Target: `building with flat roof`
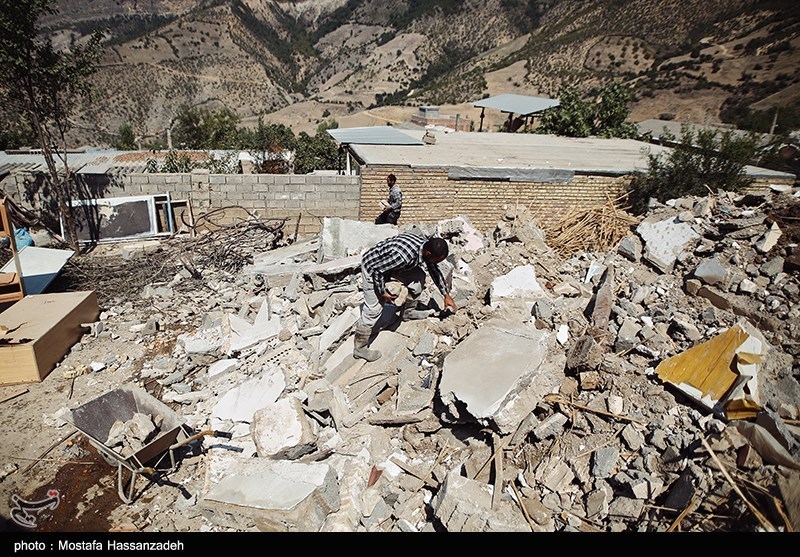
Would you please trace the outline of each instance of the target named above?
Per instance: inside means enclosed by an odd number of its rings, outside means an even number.
[[[421,127],[432,126],[439,126],[457,131],[471,131],[473,124],[471,119],[458,114],[454,116],[440,113],[438,106],[420,106],[417,113],[411,116],[411,123]]]
[[[631,139],[611,138],[577,138],[528,133],[436,133],[434,142],[421,141],[424,131],[397,130],[419,141],[401,145],[388,143],[361,144],[354,142],[343,145],[350,171],[361,176],[361,208],[369,210],[385,195],[385,176],[390,173],[395,174],[404,196],[402,220],[435,223],[442,219],[466,214],[477,228],[490,227],[503,218],[507,208],[519,203],[539,214],[542,220],[556,220],[570,210],[596,207],[622,194],[635,176],[648,169],[648,154],[668,153],[672,148]],[[747,165],[744,172],[758,185],[795,183],[795,175]],[[362,220],[371,215],[362,214]]]

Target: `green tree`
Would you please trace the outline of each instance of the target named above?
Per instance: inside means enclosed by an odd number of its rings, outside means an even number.
[[[570,84],[563,86],[558,93],[559,106],[549,109],[543,114],[539,125],[533,132],[573,137],[586,137],[590,136],[631,138],[636,136],[636,129],[633,123],[627,121],[630,112],[629,107],[631,96],[629,88],[619,82],[610,82],[601,88],[594,99],[587,101],[582,98],[577,86]]]
[[[239,135],[238,126],[240,119],[232,110],[226,107],[216,110],[189,106],[183,103],[179,108],[172,127],[172,141],[183,148],[196,149],[226,149],[235,147]]]
[[[43,154],[68,237],[68,242],[76,253],[80,253],[76,225],[70,201],[75,190],[73,176],[68,166],[66,136],[71,126],[70,116],[78,100],[92,92],[88,78],[95,70],[100,57],[100,42],[105,34],[98,30],[82,45],[73,44],[68,50],[56,50],[50,39],[41,33],[38,23],[41,17],[58,13],[54,0],[0,0],[0,96],[11,110],[24,116],[33,130]],[[57,166],[56,157],[60,160],[62,170]]]
[[[19,148],[33,145],[37,143],[36,136],[34,132],[26,121],[17,117],[13,117],[9,115],[5,115],[0,122],[0,150],[5,150]]]
[[[305,132],[301,132],[298,137],[297,150],[295,157],[294,169],[297,174],[305,174],[317,170],[324,170],[322,169],[334,170],[338,169],[338,146],[335,140],[325,131],[318,131],[314,136],[310,136]]]
[[[539,126],[533,131],[543,134],[552,134],[573,137],[588,137],[592,132],[593,112],[589,104],[583,101],[576,86],[568,84],[561,88],[558,94],[559,105],[544,112],[540,120]]]
[[[633,181],[630,199],[635,210],[643,211],[652,197],[663,203],[669,199],[689,195],[703,195],[717,190],[738,191],[752,182],[743,171],[745,166],[752,163],[758,152],[758,140],[755,134],[736,135],[731,131],[720,132],[712,129],[701,129],[695,133],[690,126],[684,124],[681,129],[681,138],[675,147],[666,152],[653,154],[647,148],[648,170]],[[667,139],[675,140],[667,134]]]
[[[592,125],[592,134],[601,137],[611,137],[632,138],[636,136],[636,127],[632,122],[626,121],[630,113],[629,105],[631,98],[631,93],[629,88],[618,82],[611,82],[603,87],[599,93],[597,102],[594,107],[594,119]]]
[[[289,172],[291,168],[291,157],[297,147],[297,140],[292,129],[282,124],[264,124],[260,117],[255,130],[245,129],[240,131],[240,147],[248,151],[253,160],[255,171],[259,173],[265,173],[280,174]]]
[[[132,150],[136,149],[135,137],[132,126],[128,123],[122,123],[118,129],[118,134],[117,139],[114,145],[115,149],[122,150]]]

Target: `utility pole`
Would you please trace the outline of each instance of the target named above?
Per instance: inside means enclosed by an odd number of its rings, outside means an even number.
[[[778,109],[776,106],[775,111],[775,112],[770,130],[769,135],[772,136],[776,127],[778,114]]]

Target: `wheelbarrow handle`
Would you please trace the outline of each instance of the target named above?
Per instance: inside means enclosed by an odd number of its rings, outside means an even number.
[[[232,439],[232,433],[216,430],[204,430],[195,434],[180,442],[172,445],[169,450],[173,450],[203,437],[208,436],[220,437],[228,439]]]

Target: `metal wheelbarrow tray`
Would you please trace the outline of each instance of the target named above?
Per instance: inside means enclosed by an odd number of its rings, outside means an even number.
[[[165,404],[152,396],[142,389],[134,386],[124,386],[107,393],[72,410],[65,419],[88,438],[90,442],[108,463],[118,467],[118,492],[121,499],[128,504],[132,502],[136,477],[140,474],[153,475],[159,467],[165,469],[162,463],[165,456],[169,456],[168,471],[175,468],[174,449],[187,442],[189,430],[180,416]],[[159,432],[152,440],[139,450],[126,457],[106,444],[111,427],[118,420],[125,422],[131,419],[136,412],[149,415],[155,420],[159,417],[163,418]],[[132,473],[129,484],[125,490],[123,478],[123,467]]]

